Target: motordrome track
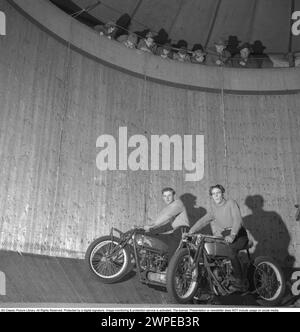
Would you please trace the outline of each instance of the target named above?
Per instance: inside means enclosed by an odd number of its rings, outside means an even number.
[[[92,276],[89,271],[83,260],[58,258],[0,251],[0,270],[6,275],[6,296],[0,296],[0,307],[15,304],[15,307],[24,306],[31,307],[34,303],[36,307],[43,304],[50,304],[56,306],[86,306],[90,307],[103,306],[135,305],[145,307],[165,307],[169,306],[167,292],[163,289],[157,289],[141,284],[134,273],[130,275],[122,282],[112,285],[107,285],[103,284]],[[215,299],[211,302],[207,303],[203,302],[192,305],[195,306],[239,306],[254,307],[259,306],[252,295],[241,296],[239,295],[233,295],[228,297]],[[290,305],[294,305],[287,296],[284,302]]]

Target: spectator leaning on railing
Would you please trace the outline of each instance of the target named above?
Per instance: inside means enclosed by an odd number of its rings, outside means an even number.
[[[271,60],[268,55],[264,53],[264,51],[266,48],[260,40],[256,40],[252,45],[253,52],[252,55],[253,59],[255,59],[257,66],[257,68],[273,68],[273,64]]]
[[[227,49],[230,53],[232,58],[236,56],[240,53],[240,46],[238,46],[242,43],[238,38],[238,37],[234,35],[230,35],[227,40]]]
[[[200,44],[195,44],[192,50],[191,62],[195,64],[204,64],[206,60],[206,55],[207,55],[205,51],[204,50],[203,46]]]
[[[169,41],[165,44],[161,45],[154,40],[165,40],[169,36],[162,28],[159,35],[155,36],[153,32],[147,29],[139,33],[134,33],[129,31],[123,26],[120,27],[115,23],[111,21],[103,25],[98,25],[93,28],[100,34],[110,39],[115,39],[126,47],[132,49],[137,49],[144,52],[148,52],[158,56],[164,59],[172,59],[181,62],[186,62],[196,64],[204,64],[216,66],[230,66],[238,68],[261,68],[284,67],[292,67],[300,65],[300,58],[299,54],[277,55],[269,55],[264,53],[265,47],[260,40],[255,41],[252,45],[248,42],[244,43],[241,47],[237,46],[240,42],[236,36],[230,36],[228,40],[221,38],[214,43],[214,47],[208,54],[201,44],[195,44],[192,50],[188,50],[188,43],[184,40],[180,40],[177,44],[172,46]],[[126,19],[126,26],[130,24],[130,17],[127,13],[120,18]],[[120,30],[123,33],[120,35]]]
[[[121,16],[116,22],[110,21],[104,25],[98,20],[98,25],[94,26],[94,30],[102,36],[119,41],[127,48],[136,49],[154,54],[159,56],[163,59],[173,59],[182,62],[190,62],[194,64],[204,64],[215,66],[230,66],[244,68],[262,68],[285,67],[300,67],[300,52],[290,52],[287,54],[264,54],[266,48],[259,39],[252,44],[246,43],[239,47],[240,42],[237,36],[229,35],[228,40],[221,38],[214,43],[214,48],[207,53],[200,44],[196,44],[192,50],[188,50],[188,45],[185,40],[181,40],[175,45],[170,45],[169,35],[164,29],[160,29],[157,34],[152,33],[148,28],[142,31],[132,32],[129,31],[131,23],[131,16],[126,13]],[[73,15],[73,17],[79,20],[79,15]],[[85,11],[83,9],[79,14]],[[89,26],[92,25],[85,23]]]
[[[256,61],[251,54],[253,51],[251,45],[248,43],[244,43],[240,48],[240,53],[233,57],[232,62],[232,63],[234,67],[249,68],[257,68],[257,64]]]
[[[118,41],[124,45],[126,47],[132,49],[136,49],[137,45],[137,42],[138,38],[136,34],[132,33],[128,34],[130,35],[122,35],[122,36],[118,38]]]
[[[139,43],[137,48],[142,51],[145,52],[147,52],[155,54],[157,49],[157,47],[154,41],[154,33],[150,31],[151,32],[148,32],[145,39],[141,39]]]
[[[158,47],[156,55],[160,56],[163,59],[173,59],[173,56],[172,47],[170,43],[168,43],[162,46]]]
[[[173,59],[178,61],[181,62],[191,62],[190,56],[188,55],[187,48],[183,46],[177,51],[179,52],[175,53]]]
[[[219,66],[223,66],[230,65],[231,53],[226,49],[227,47],[227,41],[223,38],[221,38],[215,42],[215,54],[209,54],[207,57],[207,63],[208,65]]]
[[[93,28],[102,36],[105,36],[110,39],[115,39],[116,34],[117,30],[117,28],[114,22],[110,21],[103,26],[104,25],[98,25]]]
[[[125,13],[126,14],[121,15],[119,19],[117,20],[115,26],[116,24],[117,29],[116,30],[115,37],[116,41],[117,39],[124,35],[128,35],[129,30],[131,23],[131,18],[129,14]]]

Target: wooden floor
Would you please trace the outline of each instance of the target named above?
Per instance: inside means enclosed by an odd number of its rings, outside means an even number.
[[[89,271],[83,260],[59,258],[32,255],[28,254],[21,254],[13,252],[0,251],[0,271],[4,273],[6,277],[6,296],[0,295],[0,308],[15,303],[21,306],[28,304],[70,304],[84,306],[104,305],[108,306],[121,305],[133,305],[153,307],[168,306],[168,299],[166,291],[162,289],[151,288],[140,283],[134,274],[127,277],[127,279],[117,284],[111,285],[105,285],[95,278]],[[219,298],[212,303],[197,303],[201,306],[205,305],[232,306],[259,306],[252,295],[245,296],[235,295],[227,297]],[[285,301],[284,306],[295,305],[295,301],[291,301],[289,295]]]
[[[166,293],[146,286],[138,282],[136,276],[115,285],[105,285],[95,279],[89,272],[83,260],[79,260],[39,256],[0,251],[0,269],[6,276],[6,296],[0,296],[0,307],[2,303],[64,303],[87,304],[166,304]]]

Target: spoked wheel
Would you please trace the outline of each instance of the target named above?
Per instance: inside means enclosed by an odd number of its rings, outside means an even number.
[[[194,260],[190,255],[187,249],[182,249],[175,253],[175,254],[171,260],[167,272],[167,288],[169,296],[171,302],[174,303],[186,304],[191,302],[195,295],[197,291],[198,287],[198,269],[194,265]]]
[[[273,259],[265,257],[260,257],[254,262],[253,280],[255,291],[258,297],[258,302],[263,306],[267,306],[267,307],[279,305],[284,297],[286,289],[286,281],[283,273],[281,269],[277,263]]]
[[[89,268],[94,275],[104,283],[114,283],[120,280],[129,272],[130,262],[130,253],[127,247],[123,248],[119,247],[119,239],[114,237],[106,236],[108,237],[103,237],[96,240],[91,244],[87,250],[85,258],[87,265],[88,263]]]

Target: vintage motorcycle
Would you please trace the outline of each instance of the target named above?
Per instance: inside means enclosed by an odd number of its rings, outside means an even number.
[[[171,302],[175,303],[186,304],[191,302],[195,297],[201,298],[201,295],[213,294],[215,296],[228,296],[234,292],[233,287],[232,265],[229,256],[229,247],[223,238],[199,234],[189,235],[184,233],[180,246],[170,262],[167,275],[167,288]],[[247,261],[244,267],[244,278],[245,276],[244,295],[250,293],[255,296],[258,304],[266,307],[279,305],[284,297],[286,288],[286,283],[284,275],[280,267],[272,258],[264,257],[259,257],[253,261],[249,251],[251,243],[246,250],[246,255]]]
[[[145,284],[160,286],[165,286],[166,282],[166,271],[168,263],[168,246],[163,242],[157,239],[145,235],[144,229],[138,227],[124,233],[115,228],[112,228],[110,235],[99,238],[90,244],[86,252],[85,258],[91,272],[101,281],[108,284],[115,283],[121,280],[132,271],[135,267],[140,281]]]

